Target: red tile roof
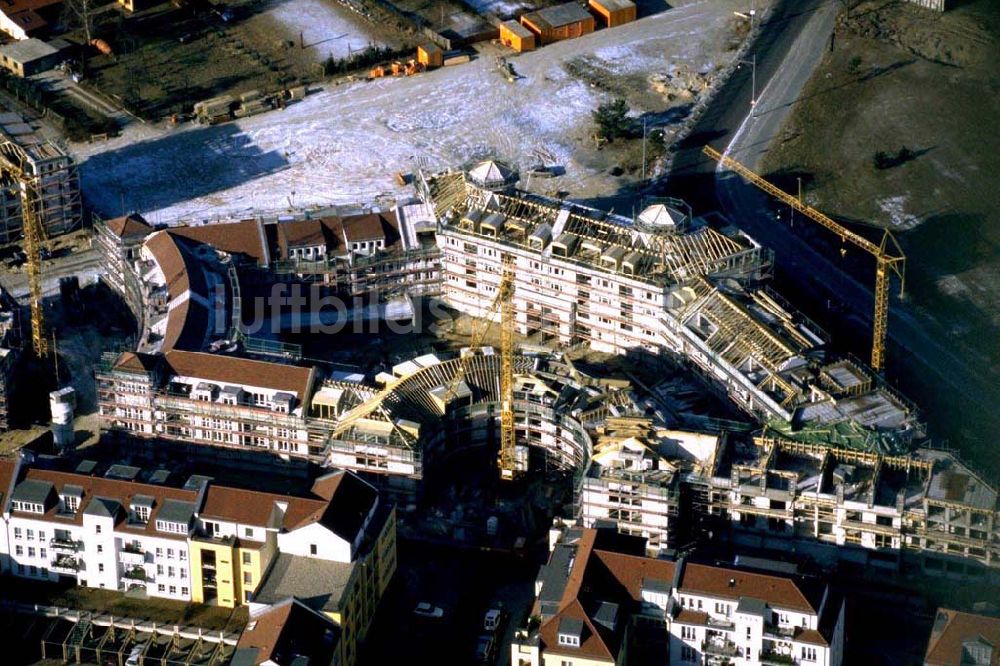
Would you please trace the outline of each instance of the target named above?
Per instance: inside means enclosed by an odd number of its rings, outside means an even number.
[[[153,232],[153,227],[149,225],[141,215],[135,214],[130,214],[125,216],[105,220],[104,223],[111,233],[121,238],[143,237]]]
[[[289,598],[254,616],[238,641],[237,654],[252,656],[250,663],[258,666],[266,662],[284,666],[300,663],[301,657],[306,657],[307,663],[322,666],[331,663],[336,652],[340,633],[339,627],[328,618],[312,610],[296,599]]]
[[[990,666],[1000,666],[1000,618],[986,616],[942,608],[938,612],[927,648],[924,662],[929,666],[960,666],[963,662],[963,643],[983,639],[993,646]]]
[[[774,607],[811,613],[818,612],[818,600],[815,604],[807,598],[794,580],[777,576],[753,573],[722,567],[690,563],[685,565],[679,587],[682,592],[702,594],[714,597],[737,600],[741,597],[750,597],[764,601]]]
[[[601,634],[605,629],[598,629],[588,616],[579,601],[574,599],[556,614],[541,625],[538,634],[546,654],[561,655],[583,658],[615,664],[617,656],[612,653]],[[558,631],[560,623],[563,618],[583,621],[584,626],[581,643],[579,647],[560,645],[558,641]]]
[[[271,258],[266,236],[260,222],[256,220],[242,220],[237,222],[209,224],[197,226],[184,226],[171,228],[171,232],[197,242],[207,244],[218,250],[231,254],[244,255],[252,259],[260,266],[268,265]]]
[[[232,385],[249,385],[293,394],[303,403],[307,402],[315,377],[315,369],[290,365],[208,353],[183,351],[174,349],[164,353],[164,360],[175,375]]]
[[[67,485],[82,486],[83,492],[78,511],[71,515],[60,514],[57,518],[58,504],[54,503],[46,510],[45,517],[54,521],[64,521],[68,524],[82,525],[82,516],[89,503],[96,498],[110,499],[119,503],[124,510],[118,517],[116,529],[129,532],[154,534],[159,537],[166,538],[186,539],[186,535],[182,535],[160,532],[155,529],[155,521],[164,501],[169,499],[194,503],[198,497],[196,491],[130,481],[36,468],[28,468],[23,475],[22,480],[33,480],[51,483],[57,494]],[[155,502],[146,525],[126,525],[127,513],[132,500],[137,494],[153,497]]]

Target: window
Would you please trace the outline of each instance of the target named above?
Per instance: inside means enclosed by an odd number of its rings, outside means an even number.
[[[166,555],[168,559],[173,559],[174,557],[174,551],[171,547],[166,550]]]
[[[317,545],[315,544],[310,544],[310,554],[313,555],[317,555]]]
[[[67,495],[63,497],[65,511],[69,513],[76,513],[79,508],[79,497],[75,496]]]
[[[245,527],[244,532],[245,537],[250,538],[254,537],[253,536],[253,529],[250,527]]]
[[[181,590],[181,594],[184,596],[188,596],[189,594],[189,588],[187,587],[182,587]]]
[[[27,537],[26,535],[27,540],[34,540],[34,530],[32,529],[27,529],[26,533]]]
[[[165,590],[166,588],[164,584],[158,584],[158,591],[161,593],[165,592]]]
[[[575,635],[568,634],[564,634],[560,633],[558,636],[558,643],[561,645],[578,647],[580,643],[579,642],[579,637]]]
[[[99,534],[102,533],[102,527],[100,524],[96,524],[98,525],[95,525],[95,533]]]
[[[99,544],[97,544],[96,549],[97,553],[103,553],[103,545]]]
[[[178,554],[181,561],[185,561],[187,558],[187,554],[185,550],[179,550]]]
[[[99,563],[98,566],[98,571],[103,573],[104,571],[104,565],[103,563]]]
[[[681,635],[682,639],[689,640],[694,640],[696,637],[696,631],[694,627],[682,626],[681,629]]]
[[[249,572],[244,572],[243,577],[243,582],[248,585],[252,584],[252,574]]]
[[[134,505],[133,508],[135,516],[135,519],[139,522],[144,524],[148,522],[150,514],[150,507],[143,505]]]
[[[250,565],[252,562],[252,557],[251,553],[247,552],[243,552],[242,555],[242,563],[245,565]]]
[[[15,547],[15,555],[20,556],[24,555],[23,554],[23,547],[19,545],[18,545],[16,546]]]
[[[158,564],[156,570],[157,568],[157,575],[163,576],[164,572],[164,567],[165,566]]]
[[[22,538],[23,534],[22,533],[22,529],[19,527],[15,527],[14,530],[14,538],[18,539]]]
[[[176,572],[175,567],[171,566],[169,567],[168,568],[168,576],[171,577],[175,577]]]
[[[803,646],[801,649],[801,658],[806,661],[816,661],[817,656],[815,647],[809,647]]]
[[[35,557],[35,548],[33,547],[29,547],[28,550],[28,557],[32,558]]]
[[[163,555],[163,549],[159,547],[155,549],[155,554],[157,558],[161,558]]]
[[[172,596],[177,594],[177,590],[176,586],[171,585],[169,588],[169,592]]]
[[[46,548],[40,548],[39,551],[39,557],[43,559],[47,557],[47,553]]]
[[[39,541],[45,541],[45,532],[41,529],[38,533],[38,537]]]
[[[691,647],[685,645],[681,647],[681,660],[685,662],[695,662],[697,658],[696,655],[696,651]]]

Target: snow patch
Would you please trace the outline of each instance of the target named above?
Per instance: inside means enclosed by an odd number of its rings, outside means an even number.
[[[919,225],[920,221],[917,216],[907,213],[904,208],[907,200],[907,196],[896,196],[882,199],[877,202],[881,210],[889,216],[889,219],[894,228],[901,230],[906,230],[914,228]]]

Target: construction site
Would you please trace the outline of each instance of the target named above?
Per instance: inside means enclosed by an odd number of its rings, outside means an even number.
[[[107,352],[96,371],[97,405],[103,440],[122,455],[165,463],[174,455],[244,469],[308,476],[312,468],[356,471],[405,507],[401,530],[463,544],[511,549],[538,538],[553,517],[574,517],[591,524],[611,520],[624,532],[644,536],[657,553],[712,534],[767,550],[807,552],[820,566],[863,566],[994,579],[996,575],[997,491],[951,452],[933,448],[916,407],[862,360],[830,352],[826,334],[769,286],[773,257],[744,232],[694,214],[681,200],[658,200],[632,218],[518,191],[518,173],[503,163],[485,162],[468,171],[418,171],[412,198],[389,209],[341,209],[284,221],[255,220],[156,230],[137,215],[96,222],[107,282],[140,321],[138,350]],[[372,338],[375,354],[357,346],[379,323],[417,320],[426,300],[444,306],[427,326]],[[297,309],[280,304],[262,329],[254,295],[271,293],[275,284],[304,299]],[[355,346],[324,359],[303,355],[301,343],[335,336]],[[332,296],[356,305],[325,310],[318,303]]]
[[[293,34],[302,10],[328,17],[327,4],[294,0],[236,6],[202,34],[166,36],[177,49],[194,41],[234,50],[234,29],[274,30],[289,58],[352,60],[352,74],[322,90],[256,49],[266,85],[206,87],[196,103],[160,123],[126,123],[121,136],[68,146],[24,114],[0,113],[0,173],[6,182],[0,230],[13,256],[0,278],[0,448],[0,507],[7,523],[71,519],[29,565],[10,537],[0,572],[188,605],[240,609],[216,624],[32,604],[3,606],[0,623],[24,629],[34,660],[133,665],[259,663],[250,638],[263,613],[309,617],[318,636],[336,635],[345,666],[352,666],[396,568],[395,540],[519,561],[525,570],[550,543],[554,523],[613,531],[646,557],[672,561],[693,552],[748,553],[832,575],[1000,586],[1000,484],[929,433],[924,414],[887,372],[890,315],[906,285],[907,257],[892,228],[875,239],[827,215],[728,154],[705,144],[702,155],[728,177],[762,191],[808,226],[874,266],[864,359],[848,352],[785,295],[772,249],[718,211],[693,209],[683,198],[631,195],[658,158],[668,153],[718,81],[745,62],[742,41],[757,20],[729,1],[707,8],[694,1],[658,11],[623,0],[455,4],[386,3],[337,5],[364,45],[322,23]],[[640,135],[612,141],[595,133],[595,107],[622,94]],[[82,546],[95,520],[110,521],[109,572]],[[313,591],[310,578],[336,588],[309,610],[290,611]],[[103,52],[91,64],[110,79],[125,61]],[[177,104],[178,87],[147,109],[159,113]],[[310,539],[321,528],[335,535],[329,553]],[[137,10],[147,30],[164,16]],[[339,487],[345,514],[327,509]],[[129,539],[148,530],[164,544]],[[426,587],[409,579],[406,601]],[[368,31],[381,16],[386,34]],[[494,601],[477,588],[476,604]]]

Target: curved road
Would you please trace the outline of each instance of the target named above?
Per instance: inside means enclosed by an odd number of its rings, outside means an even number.
[[[867,359],[871,344],[871,321],[873,306],[874,262],[864,258],[863,283],[837,262],[834,252],[818,250],[799,234],[802,229],[815,233],[804,219],[792,232],[786,220],[777,220],[775,204],[767,195],[702,155],[701,148],[705,143],[755,169],[772,142],[777,139],[801,92],[827,49],[837,45],[831,40],[836,16],[843,5],[837,0],[779,0],[751,52],[756,52],[756,92],[749,66],[741,67],[717,95],[679,151],[667,180],[668,192],[701,206],[702,210],[718,209],[732,222],[775,252],[779,280],[789,276],[793,281],[777,285],[780,291],[792,292],[803,311],[836,330],[845,346]],[[977,445],[988,445],[988,434],[1000,432],[1000,418],[995,416],[996,382],[959,353],[940,324],[892,296],[889,325],[888,374],[927,405],[933,399],[931,423],[951,435],[968,424],[962,420],[962,412],[975,412],[977,421],[969,428],[979,433]],[[838,310],[824,313],[823,303]],[[754,91],[758,101],[751,110]]]

